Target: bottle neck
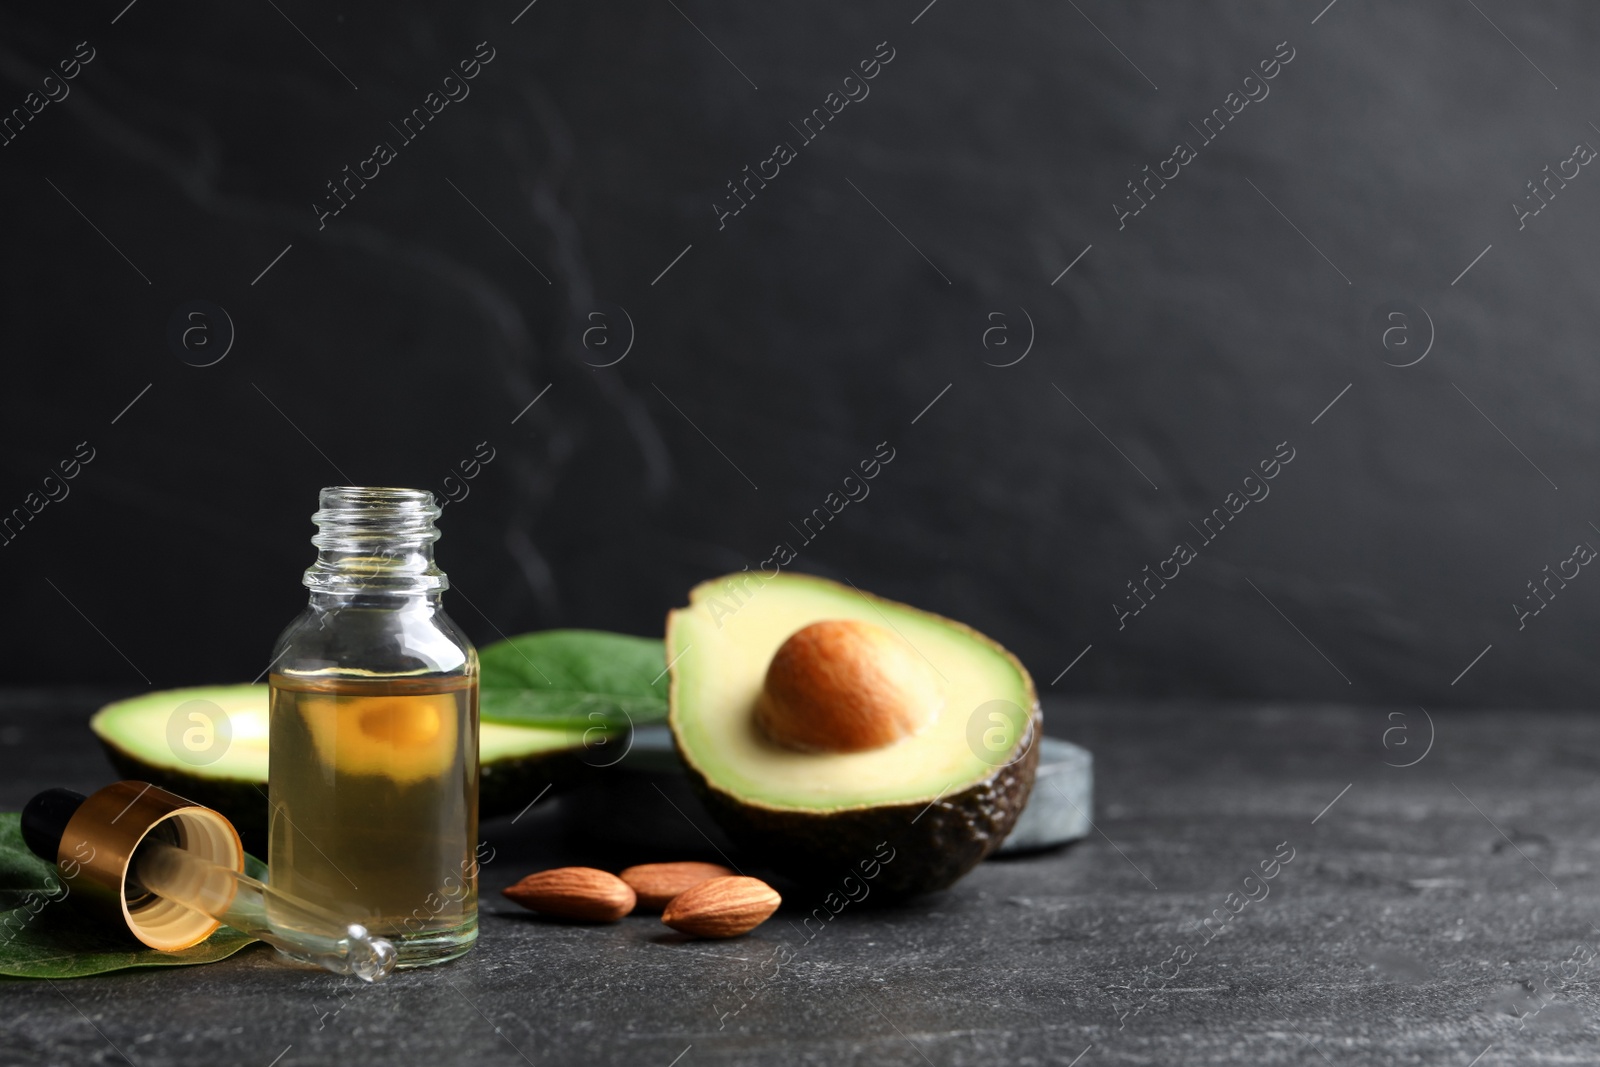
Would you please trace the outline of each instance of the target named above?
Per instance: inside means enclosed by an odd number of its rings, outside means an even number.
[[[433,559],[433,543],[441,536],[433,523],[442,512],[429,491],[396,488],[334,487],[321,490],[319,510],[312,517],[319,529],[311,541],[319,550],[315,563],[304,573],[303,582],[311,591],[312,605],[338,606],[356,598],[424,597],[436,604],[448,581]]]

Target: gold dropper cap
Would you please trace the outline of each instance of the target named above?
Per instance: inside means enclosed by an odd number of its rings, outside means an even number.
[[[88,796],[66,822],[57,851],[57,865],[83,908],[112,927],[122,926],[149,948],[174,952],[200,943],[221,925],[216,919],[144,890],[130,876],[131,863],[140,843],[152,835],[213,864],[243,873],[245,854],[241,840],[231,823],[222,815],[148,783],[121,780]]]

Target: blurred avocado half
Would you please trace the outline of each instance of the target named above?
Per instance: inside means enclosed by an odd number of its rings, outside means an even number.
[[[233,822],[250,852],[266,855],[269,733],[269,687],[263,683],[155,691],[104,706],[90,719],[90,726],[116,770],[126,778],[147,781],[222,813]],[[584,731],[482,722],[479,728],[480,784],[480,819],[518,812],[547,784],[564,782],[583,772]]]

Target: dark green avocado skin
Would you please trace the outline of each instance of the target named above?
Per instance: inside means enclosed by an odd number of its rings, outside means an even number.
[[[520,813],[547,788],[551,788],[551,796],[559,795],[569,787],[603,773],[602,769],[585,762],[586,749],[577,748],[556,750],[529,756],[505,759],[480,766],[479,785],[479,819],[483,820]]]
[[[686,757],[683,761],[691,783],[711,814],[745,854],[777,872],[808,885],[836,888],[844,877],[878,869],[868,884],[873,893],[900,898],[946,889],[970,871],[1005,840],[1029,798],[1039,758],[1037,739],[1042,736],[1042,713],[1036,704],[1024,742],[1024,756],[963,791],[939,798],[934,804],[890,805],[829,813],[783,811],[745,802],[711,784]]]

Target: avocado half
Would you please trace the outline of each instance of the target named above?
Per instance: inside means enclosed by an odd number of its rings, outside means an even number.
[[[90,719],[90,726],[117,771],[127,778],[146,781],[221,812],[235,824],[248,849],[264,855],[267,836],[269,685],[253,684],[156,691],[104,706]],[[519,811],[548,784],[563,784],[584,772],[582,731],[481,722],[479,729],[479,812],[484,819]],[[226,717],[229,739],[213,760],[208,752],[194,754],[184,748],[185,729],[216,730],[216,716],[209,703]],[[201,750],[212,747],[214,734],[195,736]],[[183,708],[192,702],[204,718],[192,720]]]
[[[785,875],[810,884],[838,886],[842,878],[875,870],[869,887],[896,897],[942,889],[956,882],[1005,840],[1028,799],[1037,765],[1042,716],[1032,679],[1017,658],[989,638],[957,622],[818,577],[785,574],[769,579],[745,572],[703,583],[690,591],[690,604],[668,614],[665,648],[671,671],[669,720],[678,751],[694,787],[714,817],[740,847]],[[772,655],[797,630],[823,620],[856,620],[892,630],[930,665],[944,701],[933,720],[909,737],[866,752],[801,752],[772,743],[757,724],[757,708]]]

